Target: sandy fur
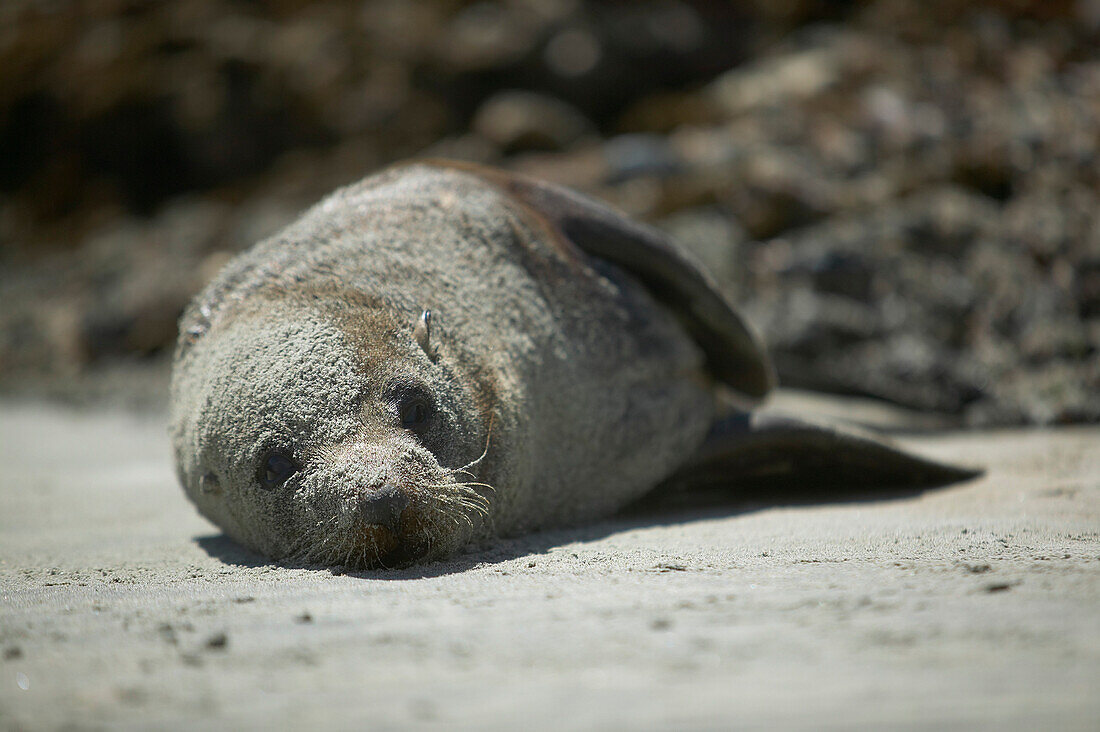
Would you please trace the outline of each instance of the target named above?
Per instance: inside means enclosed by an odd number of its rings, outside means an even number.
[[[423,511],[416,540],[433,544],[424,556],[445,555],[475,536],[505,534],[602,516],[653,487],[699,446],[714,415],[698,348],[669,314],[623,272],[555,244],[536,215],[475,174],[427,165],[412,165],[384,172],[331,195],[282,232],[239,256],[195,301],[183,319],[173,381],[172,428],[180,480],[200,511],[240,542],[274,557],[295,555],[338,564],[341,551],[303,552],[303,536],[334,534],[327,544],[344,547],[340,533],[353,531],[355,495],[387,479],[401,480]],[[388,383],[407,376],[427,383],[436,396],[440,423],[435,433],[414,437],[396,426],[384,400]],[[303,471],[281,491],[257,490],[256,461],[271,444],[292,446]],[[424,308],[433,311],[434,361],[418,346],[412,330]],[[463,510],[449,513],[424,507],[448,492],[467,495]],[[217,476],[220,493],[202,493],[198,485],[207,473]],[[447,472],[477,459],[488,443],[489,450],[469,476]],[[357,561],[370,564],[369,550]]]

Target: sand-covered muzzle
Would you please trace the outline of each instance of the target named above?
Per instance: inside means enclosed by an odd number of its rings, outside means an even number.
[[[282,560],[310,564],[340,565],[358,568],[392,567],[443,556],[455,550],[484,528],[489,515],[493,488],[477,479],[476,464],[449,469],[441,467],[432,454],[403,435],[380,442],[360,441],[323,454],[316,463],[305,467],[297,486],[288,486],[292,491],[286,510],[289,517],[297,517],[297,535],[276,538]]]

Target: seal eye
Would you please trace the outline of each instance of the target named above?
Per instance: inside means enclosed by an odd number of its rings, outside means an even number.
[[[288,456],[278,451],[271,451],[263,459],[260,464],[257,477],[261,488],[269,491],[282,486],[298,469],[296,463]]]
[[[418,432],[422,432],[435,422],[436,404],[430,388],[422,382],[410,379],[400,379],[390,383],[384,392],[383,403],[403,429]]]
[[[419,395],[411,395],[406,397],[401,401],[398,412],[403,427],[407,429],[419,429],[425,425],[431,413],[430,405],[426,399]]]

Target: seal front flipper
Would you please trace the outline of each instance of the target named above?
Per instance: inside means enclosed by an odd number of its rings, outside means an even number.
[[[623,214],[563,187],[512,174],[468,164],[432,160],[433,165],[458,169],[476,175],[502,189],[583,252],[616,265],[639,280],[653,296],[676,315],[706,355],[707,367],[713,376],[752,400],[760,399],[775,386],[774,371],[762,344],[738,313],[720,293],[711,279],[657,230],[630,220]]]
[[[781,489],[787,493],[802,496],[828,495],[836,497],[838,489],[848,492],[872,488],[922,488],[939,486],[971,479],[982,474],[983,470],[946,464],[905,451],[885,438],[853,427],[814,423],[773,412],[737,412],[716,422],[699,452],[668,482],[681,488],[728,486],[736,491],[754,492],[759,489]]]

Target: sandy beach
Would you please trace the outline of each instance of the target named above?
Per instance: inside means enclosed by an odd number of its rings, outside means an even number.
[[[1094,729],[1100,710],[1100,427],[940,434],[902,439],[909,447],[940,458],[984,465],[989,474],[973,482],[912,495],[816,503],[760,500],[632,513],[591,526],[543,533],[477,547],[449,562],[404,570],[352,573],[276,566],[235,546],[195,513],[176,484],[162,417],[121,412],[83,411],[27,402],[0,405],[0,639],[0,726],[6,729],[195,728],[234,729],[259,727],[553,729],[903,728]],[[826,400],[834,413],[846,403]],[[787,407],[808,402],[787,396]]]

